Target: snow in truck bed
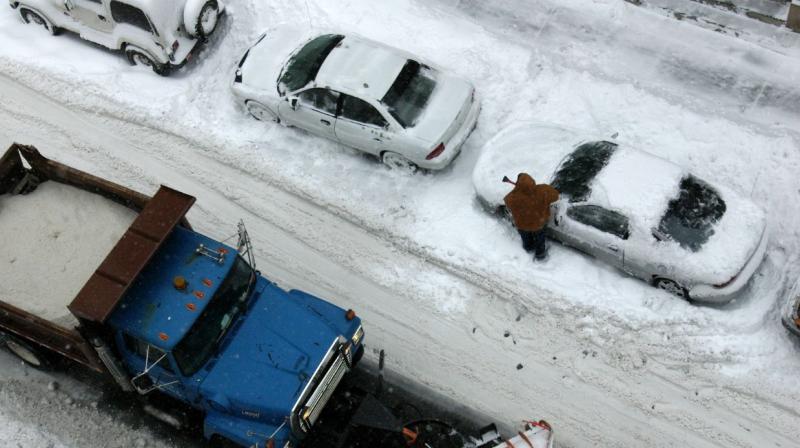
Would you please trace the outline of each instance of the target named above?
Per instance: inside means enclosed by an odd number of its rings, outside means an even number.
[[[66,323],[71,316],[66,308],[136,217],[135,212],[100,196],[77,188],[54,182],[48,180],[28,195],[0,196],[0,275],[0,300],[49,320]]]

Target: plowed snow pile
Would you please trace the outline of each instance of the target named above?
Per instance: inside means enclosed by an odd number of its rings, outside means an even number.
[[[122,235],[137,215],[132,211],[98,195],[51,181],[42,184],[33,192],[27,195],[0,197],[0,270],[0,299],[49,320],[64,318],[68,313],[67,306]]]

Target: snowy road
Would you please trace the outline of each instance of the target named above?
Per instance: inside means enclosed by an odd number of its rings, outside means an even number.
[[[778,301],[786,282],[796,278],[798,183],[798,91],[782,73],[797,74],[797,63],[775,53],[641,11],[618,1],[596,2],[583,15],[573,1],[534,8],[522,15],[524,2],[506,0],[488,12],[480,2],[442,1],[434,8],[416,2],[390,0],[377,12],[368,1],[309,1],[315,20],[389,42],[399,33],[407,47],[475,79],[484,96],[484,116],[454,168],[438,175],[408,177],[385,172],[376,164],[334,145],[292,130],[251,122],[229,101],[229,68],[250,39],[274,20],[308,20],[291,2],[232,2],[224,29],[193,68],[167,80],[126,68],[122,59],[67,36],[52,39],[19,24],[10,10],[0,12],[0,37],[17,44],[0,49],[0,145],[14,140],[36,144],[46,155],[148,192],[161,181],[199,197],[191,218],[199,229],[221,239],[233,233],[235,222],[243,217],[256,244],[260,269],[285,286],[303,288],[360,312],[369,330],[369,347],[387,349],[390,369],[504,422],[543,417],[552,422],[564,446],[791,446],[798,422],[798,392],[781,388],[796,377],[799,349],[778,324]],[[526,119],[571,123],[605,134],[621,130],[622,137],[702,172],[703,176],[735,185],[791,219],[774,224],[775,241],[755,283],[742,300],[722,309],[692,307],[566,249],[555,247],[549,265],[534,268],[520,252],[512,232],[473,206],[470,173],[481,144],[507,122]],[[34,419],[14,423],[23,429],[7,432],[21,443],[33,437],[62,441],[65,446],[97,447],[75,425]],[[662,37],[678,31],[706,43],[692,48],[678,39],[635,39],[643,29]],[[0,419],[20,405],[8,391],[25,394],[18,382],[0,396]],[[711,57],[720,46],[731,49],[737,60]],[[751,86],[769,86],[773,96],[751,95]],[[529,87],[512,98],[507,93],[524,83]],[[44,437],[24,429],[41,424]]]

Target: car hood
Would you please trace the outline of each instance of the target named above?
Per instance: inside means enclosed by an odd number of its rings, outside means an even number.
[[[456,133],[463,123],[471,105],[471,99],[474,89],[469,81],[438,71],[436,79],[437,85],[422,114],[417,120],[414,126],[407,129],[408,133],[429,146],[431,150],[440,143],[446,143]]]
[[[242,78],[242,83],[253,88],[277,93],[277,80],[285,63],[294,52],[303,44],[312,38],[313,34],[311,30],[301,29],[292,26],[284,25],[267,30],[259,39],[243,56],[239,68]]]
[[[212,402],[215,408],[223,408],[230,414],[274,424],[281,424],[289,414],[330,347],[339,335],[338,331],[316,311],[301,300],[261,278],[259,282],[260,295],[254,301],[249,311],[227,338],[218,357],[200,386],[201,394]]]
[[[585,133],[560,127],[529,122],[513,125],[504,129],[484,145],[473,172],[473,183],[478,197],[484,204],[493,209],[502,204],[504,197],[514,186],[502,182],[503,176],[507,176],[514,181],[520,172],[527,172],[539,183],[549,182],[560,163],[580,142],[590,140],[588,136],[582,137]]]

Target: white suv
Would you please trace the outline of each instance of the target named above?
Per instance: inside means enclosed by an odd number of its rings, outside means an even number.
[[[24,22],[43,26],[49,33],[54,34],[63,29],[79,34],[82,38],[115,50],[121,50],[132,64],[146,66],[163,75],[187,62],[198,42],[205,40],[216,28],[220,14],[225,10],[221,0],[10,0],[11,7],[17,9]]]

